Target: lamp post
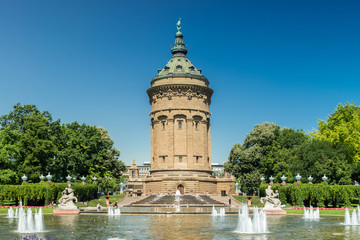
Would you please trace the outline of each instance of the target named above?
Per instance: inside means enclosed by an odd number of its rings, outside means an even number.
[[[275,179],[271,176],[270,178],[269,176],[270,184],[271,185],[273,185],[273,180]]]
[[[23,182],[23,183],[27,181],[28,177],[24,174],[25,175],[21,177],[21,178]]]
[[[47,182],[47,183],[51,183],[52,175],[51,176],[50,171],[46,177],[48,181]]]
[[[312,184],[313,177],[312,179],[311,174],[307,179],[309,184]]]
[[[259,184],[263,184],[263,183],[265,180],[266,179],[262,176],[260,179],[261,183]]]
[[[287,177],[284,176],[284,173],[283,176],[281,178],[282,182],[281,185],[284,186],[286,185],[286,181]]]
[[[299,175],[299,172],[296,177],[295,176],[297,186],[299,186],[299,183],[302,177]]]
[[[42,173],[41,176],[39,178],[41,182],[44,181],[45,178]]]
[[[96,181],[97,179],[95,175],[92,179],[96,185]]]
[[[72,178],[73,182],[77,181],[76,180],[76,177],[75,176]]]
[[[123,194],[123,190],[124,184],[122,181],[120,184],[120,194]]]
[[[325,182],[328,180],[328,177],[326,177],[325,173],[323,177],[322,176],[322,181]]]
[[[82,176],[81,178],[83,186],[85,183],[86,177]]]
[[[237,181],[235,184],[236,191],[235,192],[238,196],[239,191],[238,186],[239,188],[239,184]]]
[[[72,178],[68,173],[68,177],[67,175],[66,179],[69,183],[72,179]]]

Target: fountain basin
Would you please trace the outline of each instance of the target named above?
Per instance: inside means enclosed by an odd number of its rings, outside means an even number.
[[[305,235],[307,239],[331,239],[335,240],[352,239],[357,239],[360,234],[360,226],[345,226],[341,224],[344,220],[344,216],[322,216],[321,221],[306,221],[300,216],[289,215],[285,216],[267,216],[268,233],[251,234],[239,233],[234,232],[237,226],[238,215],[228,215],[222,218],[214,218],[210,214],[204,215],[170,215],[166,214],[146,215],[122,215],[118,217],[110,217],[104,214],[93,215],[87,214],[81,215],[64,215],[62,216],[44,215],[44,223],[46,232],[42,233],[37,233],[37,237],[55,236],[56,239],[100,239],[108,240],[113,239],[157,239],[161,240],[176,239],[222,239],[226,240],[239,239],[267,240],[276,239],[304,239]],[[15,239],[16,236],[24,236],[30,234],[19,234],[16,227],[17,219],[10,219],[4,215],[0,217],[0,223],[1,239]]]
[[[78,209],[64,209],[56,208],[58,209],[54,209],[53,214],[56,215],[78,215],[80,214],[80,210]]]

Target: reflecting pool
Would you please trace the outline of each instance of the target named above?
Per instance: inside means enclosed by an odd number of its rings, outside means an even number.
[[[219,217],[213,217],[210,215],[176,215],[172,214],[150,215],[123,215],[119,216],[97,215],[82,214],[78,216],[62,216],[44,215],[45,232],[36,235],[42,237],[55,235],[56,239],[104,239],[108,240],[131,239],[211,239],[219,240],[224,239],[266,240],[277,239],[360,239],[360,226],[345,226],[340,223],[344,222],[344,216],[328,217],[323,217],[318,221],[308,221],[300,216],[267,216],[268,229],[270,233],[262,234],[241,234],[234,232],[237,226],[238,220],[238,215],[230,215]],[[0,216],[0,239],[15,239],[16,236],[26,236],[16,232],[18,219],[5,218],[7,216]]]

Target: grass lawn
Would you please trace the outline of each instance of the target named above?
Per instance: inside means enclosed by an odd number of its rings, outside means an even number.
[[[55,209],[51,208],[42,208],[43,213],[53,213],[53,210]],[[6,214],[8,213],[8,209],[6,208],[0,208],[0,214],[3,215],[1,214]],[[34,212],[34,209],[31,210]],[[25,208],[24,208],[24,209],[28,210]]]
[[[344,216],[345,214],[345,210],[320,210],[320,216],[327,215],[337,215]],[[286,210],[287,214],[297,214],[302,215],[304,214],[304,210],[302,209],[283,209]]]

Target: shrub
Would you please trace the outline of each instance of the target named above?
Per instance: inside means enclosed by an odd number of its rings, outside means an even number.
[[[325,182],[326,183],[312,184],[307,184],[299,183],[299,187],[295,184],[288,184],[284,186],[277,184],[272,184],[272,190],[278,190],[280,199],[282,204],[286,204],[302,206],[311,206],[326,207],[331,204],[333,207],[337,207],[340,203],[346,206],[351,206],[351,202],[358,202],[358,198],[360,197],[360,186],[352,185],[329,185]],[[268,184],[262,184],[260,187],[260,196],[265,196],[265,190],[268,186]]]
[[[47,184],[44,182],[39,183],[28,183],[21,185],[0,185],[0,200],[7,200],[11,199],[17,201],[22,200],[24,205],[31,205],[35,206],[42,205],[49,205],[50,200],[58,200],[61,196],[62,191],[67,187],[66,183],[55,183]],[[97,185],[93,184],[88,184],[84,185],[76,183],[73,183],[72,187],[76,196],[77,196],[79,201],[90,200],[96,197],[97,191]]]

